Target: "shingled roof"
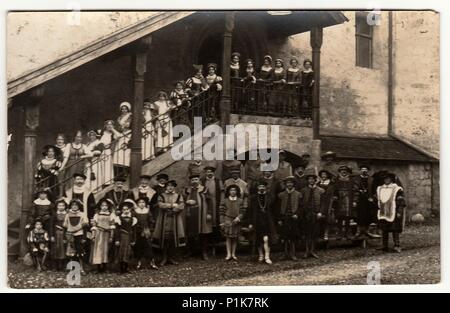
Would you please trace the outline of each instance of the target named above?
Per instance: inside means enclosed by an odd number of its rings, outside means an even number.
[[[356,159],[379,160],[407,161],[422,162],[437,162],[438,160],[427,155],[399,140],[392,138],[360,138],[348,137],[326,136],[322,136],[322,151],[332,151],[336,153],[338,158],[343,159]]]

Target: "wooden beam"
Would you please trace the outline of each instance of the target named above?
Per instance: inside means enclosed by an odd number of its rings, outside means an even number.
[[[131,142],[130,165],[130,187],[134,187],[138,184],[141,173],[142,165],[142,133],[143,117],[142,113],[143,109],[145,75],[147,68],[147,57],[151,42],[151,35],[140,39],[136,46],[135,62],[134,63],[135,67],[134,84],[134,102],[132,106],[132,127]]]
[[[37,129],[39,125],[39,104],[42,99],[44,92],[44,87],[41,85],[31,91],[27,102],[24,106],[25,123],[24,140],[24,168],[22,188],[22,206],[20,222],[20,231],[19,235],[20,241],[20,255],[24,256],[28,251],[26,238],[28,233],[25,229],[30,209],[32,204],[34,191],[34,179],[36,163],[36,149]]]
[[[314,74],[313,104],[313,139],[319,139],[320,133],[320,65],[320,60],[321,48],[323,40],[323,28],[315,27],[311,29],[310,40],[310,44],[312,48],[312,59]]]
[[[226,12],[225,15],[225,21],[223,39],[223,46],[222,69],[223,86],[220,103],[221,115],[221,126],[224,127],[229,124],[231,111],[231,95],[230,72],[230,63],[232,51],[232,35],[235,25],[235,12]]]

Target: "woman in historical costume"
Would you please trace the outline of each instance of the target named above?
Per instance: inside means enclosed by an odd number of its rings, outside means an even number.
[[[149,99],[145,99],[143,106],[143,125],[142,146],[142,150],[143,160],[151,160],[155,158],[155,150],[156,132],[155,125],[156,117],[158,113],[158,109],[156,108],[155,104],[151,103]]]
[[[91,156],[92,156],[86,164],[86,175],[88,178],[87,185],[90,186],[91,190],[95,192],[103,185],[103,179],[100,178],[102,165],[101,164],[102,161],[100,157],[104,148],[104,144],[100,140],[101,135],[101,130],[96,131],[92,130],[87,133],[88,141],[87,148]]]
[[[150,267],[153,269],[158,269],[155,263],[151,242],[151,237],[154,230],[155,221],[146,197],[142,197],[137,199],[136,203],[136,207],[134,209],[134,215],[137,219],[136,230],[136,243],[134,249],[134,255],[138,261],[137,266],[138,271],[142,266],[143,263],[146,259],[150,261]]]
[[[263,63],[258,74],[257,84],[260,91],[259,93],[258,102],[261,102],[260,106],[262,105],[261,109],[266,111],[271,108],[270,97],[273,86],[273,75],[272,58],[269,54],[263,57]]]
[[[111,245],[113,241],[113,237],[115,228],[115,221],[116,217],[113,212],[114,205],[111,199],[103,198],[97,203],[97,212],[94,216],[91,223],[92,239],[92,245],[90,257],[90,263],[97,266],[98,273],[106,271],[107,265],[111,260],[109,258]]]
[[[51,145],[44,146],[43,153],[42,152],[43,157],[38,163],[37,168],[37,172],[35,176],[37,184],[36,185],[37,188],[51,188],[52,193],[56,195],[55,188],[58,183],[58,179],[59,171],[62,165],[60,153],[62,152],[56,147]]]
[[[239,96],[240,90],[239,90],[242,84],[241,77],[240,59],[241,57],[240,53],[236,52],[235,52],[231,54],[230,69],[230,75],[231,81],[230,79],[231,87],[231,92],[232,108],[236,108],[239,104]]]
[[[275,59],[275,66],[272,72],[272,77],[273,89],[271,95],[271,100],[270,102],[272,106],[271,109],[273,113],[280,113],[284,116],[290,116],[290,112],[288,112],[288,99],[286,96],[286,91],[285,87],[286,83],[286,71],[284,68],[284,63],[282,59]]]
[[[281,238],[284,243],[284,255],[286,259],[297,260],[295,243],[300,239],[300,225],[299,216],[301,212],[301,193],[295,189],[295,177],[289,176],[284,179],[285,190],[278,194],[278,205],[277,220],[279,227],[279,233]]]
[[[403,188],[396,183],[396,175],[388,172],[384,176],[384,185],[377,187],[378,215],[378,219],[380,228],[382,231],[382,251],[389,252],[389,233],[392,233],[394,244],[394,252],[401,253],[400,240],[400,235],[403,230],[405,222],[405,216],[406,202]]]
[[[326,192],[324,192],[322,201],[323,201],[324,212],[326,220],[326,223],[324,224],[323,235],[324,240],[327,241],[329,240],[329,227],[335,224],[335,216],[334,211],[332,207],[333,187],[332,174],[326,170],[319,171],[318,187],[322,188]]]
[[[250,196],[248,217],[250,217],[249,225],[249,229],[254,229],[256,244],[258,248],[259,256],[258,261],[271,265],[272,263],[270,256],[270,244],[273,239],[273,219],[274,199],[267,189],[267,182],[263,181],[258,181],[256,184],[256,191]]]
[[[174,107],[172,117],[174,125],[188,125],[192,127],[188,112],[191,105],[190,97],[188,91],[184,88],[185,84],[183,80],[175,82],[175,86],[174,90],[170,94],[170,99],[172,102]]]
[[[90,151],[87,147],[83,142],[83,135],[81,131],[77,131],[75,136],[73,142],[68,144],[68,160],[64,169],[65,170],[64,175],[64,179],[66,186],[75,173],[86,173],[86,165],[87,159],[91,157]]]
[[[203,74],[203,66],[201,65],[193,65],[194,69],[194,73],[193,76],[187,79],[185,84],[188,92],[191,97],[194,97],[199,95],[200,93],[209,89],[209,86]]]
[[[304,68],[301,72],[301,80],[302,88],[301,86],[302,99],[300,111],[300,117],[310,119],[312,111],[312,99],[314,83],[314,72],[312,69],[312,64],[311,60],[307,59],[302,63]]]
[[[158,196],[158,203],[159,213],[156,220],[155,229],[152,238],[152,245],[156,248],[161,249],[162,253],[162,260],[160,264],[162,266],[168,263],[176,265],[177,263],[174,259],[175,253],[175,249],[186,246],[186,236],[185,236],[183,219],[184,203],[183,196],[179,194],[175,191],[177,184],[173,179],[167,182],[166,192]]]
[[[123,102],[119,105],[120,111],[120,115],[117,120],[116,129],[120,134],[120,135],[115,141],[113,148],[113,160],[114,176],[128,176],[129,169],[130,163],[130,158],[131,148],[130,150],[129,145],[131,138],[131,120],[132,122],[131,104],[127,102]]]
[[[128,265],[131,259],[132,250],[135,244],[136,240],[136,230],[137,218],[133,216],[132,212],[136,205],[134,201],[130,199],[126,199],[120,206],[121,215],[116,218],[115,239],[115,246],[118,248],[117,253],[117,262],[119,262],[120,268],[120,272],[124,273],[128,272]]]
[[[251,59],[247,59],[245,65],[246,63],[245,73],[244,71],[244,76],[241,81],[242,82],[241,99],[242,104],[236,103],[236,105],[243,105],[245,110],[243,111],[258,111],[257,104],[257,93],[255,89],[257,80],[256,79],[256,72],[253,60]]]
[[[240,78],[240,57],[241,57],[240,53],[236,52],[235,52],[231,54],[230,71],[230,77],[233,78]]]
[[[206,81],[208,85],[210,90],[215,91],[221,91],[222,89],[222,77],[217,75],[217,64],[213,63],[208,63],[207,68],[208,73],[206,77]]]
[[[288,91],[289,91],[288,112],[289,115],[295,115],[300,108],[301,81],[302,76],[298,61],[295,57],[290,60],[290,65],[286,72],[286,79]]]
[[[158,114],[156,123],[157,143],[156,147],[157,147],[158,152],[165,152],[170,148],[173,143],[172,126],[173,126],[171,116],[172,105],[168,98],[167,94],[163,91],[159,91],[157,95],[158,100],[155,103],[155,105],[158,109]]]
[[[229,185],[225,191],[225,196],[220,205],[220,226],[222,229],[223,234],[226,239],[226,245],[227,255],[225,259],[226,261],[233,260],[237,261],[236,252],[241,226],[241,221],[245,214],[244,202],[241,196],[241,188],[237,185]]]
[[[114,176],[113,162],[113,151],[114,145],[117,140],[122,135],[115,128],[115,124],[113,120],[105,120],[104,126],[100,141],[104,148],[100,156],[101,161],[98,163],[100,164],[97,179],[98,180],[97,184],[101,186],[104,185],[110,185],[113,180]]]

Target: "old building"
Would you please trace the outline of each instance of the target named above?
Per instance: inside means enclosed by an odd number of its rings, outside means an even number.
[[[321,151],[334,150],[341,161],[353,164],[363,160],[373,163],[375,169],[391,169],[397,173],[407,188],[410,212],[421,212],[426,215],[439,208],[439,15],[433,12],[382,12],[369,24],[370,12],[304,11],[262,12],[87,12],[75,17],[63,12],[9,13],[7,26],[8,54],[8,133],[12,135],[8,153],[8,214],[11,237],[17,236],[20,216],[26,216],[34,186],[33,182],[36,162],[44,145],[55,142],[56,133],[65,133],[71,138],[79,128],[84,131],[101,128],[105,119],[116,119],[119,114],[119,102],[130,101],[134,113],[131,148],[131,171],[130,184],[134,186],[140,173],[153,175],[163,170],[176,179],[183,177],[187,161],[174,162],[167,152],[151,160],[142,160],[141,127],[143,98],[155,100],[158,90],[172,91],[175,81],[193,76],[193,64],[217,63],[224,82],[222,91],[194,104],[200,110],[193,114],[207,117],[206,106],[214,105],[219,112],[208,123],[230,124],[280,124],[281,147],[297,155],[310,151],[313,164],[319,165]],[[293,56],[301,63],[308,57],[313,61],[315,84],[311,107],[302,118],[287,119],[276,110],[263,108],[265,91],[255,90],[257,110],[237,95],[243,91],[230,83],[229,64],[232,52],[240,52],[242,68],[245,60],[250,57],[259,68],[265,55],[283,59],[286,65]]]

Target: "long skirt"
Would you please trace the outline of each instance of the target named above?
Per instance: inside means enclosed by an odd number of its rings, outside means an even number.
[[[101,163],[100,165],[101,160],[100,157],[93,157],[90,162],[86,163],[86,167],[87,185],[90,189],[91,191],[95,191],[100,187],[103,185],[102,180],[105,180],[99,176],[103,173],[101,173]]]
[[[108,263],[109,259],[108,257],[109,253],[110,239],[111,233],[108,231],[100,230],[96,230],[95,238],[93,239],[90,257],[90,264],[99,264]]]
[[[124,262],[128,263],[129,262],[131,258],[132,250],[130,239],[130,234],[125,232],[120,232],[120,244],[118,248],[117,255],[117,261],[120,262]]]
[[[124,167],[129,167],[130,165],[130,158],[131,150],[128,146],[131,138],[131,131],[127,131],[124,135],[117,140],[114,145],[112,154],[113,156],[113,165]]]
[[[142,150],[143,160],[150,160],[154,158],[155,154],[155,139],[156,135],[155,128],[151,122],[147,122],[145,126],[145,131],[142,137]]]
[[[60,260],[65,259],[66,257],[66,248],[64,242],[65,238],[64,237],[64,231],[60,229],[56,229],[54,237],[55,237],[55,241],[52,245],[51,250],[53,259]]]
[[[162,116],[160,116],[158,120],[158,123],[156,128],[157,134],[157,148],[162,149],[168,148],[172,145],[173,141],[172,128],[172,121],[168,114]]]

